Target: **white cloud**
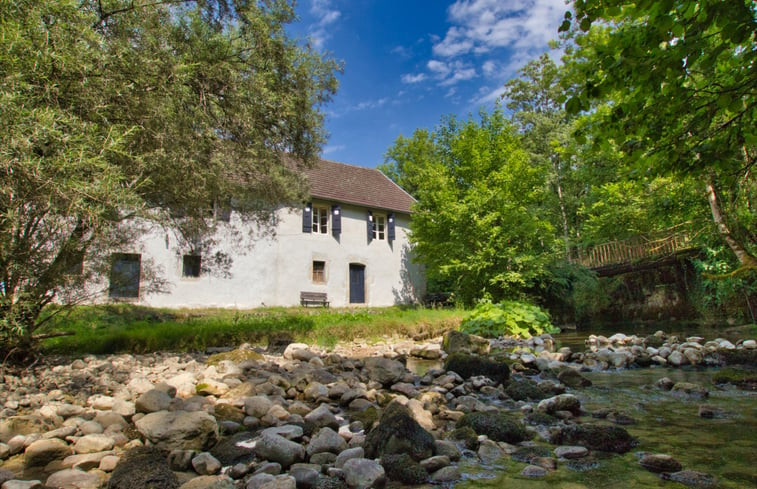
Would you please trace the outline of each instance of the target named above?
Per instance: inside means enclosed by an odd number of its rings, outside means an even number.
[[[318,50],[322,49],[326,41],[331,37],[330,26],[336,22],[341,16],[341,11],[331,8],[331,0],[311,0],[311,5],[310,12],[316,20],[310,27],[309,37],[314,48]]]
[[[371,100],[358,103],[357,105],[353,107],[353,110],[360,110],[373,109],[381,107],[389,101],[389,97],[385,97],[375,100]]]
[[[478,75],[474,67],[468,63],[463,62],[459,60],[448,62],[432,59],[427,62],[427,67],[441,86],[447,86],[455,84],[461,81],[472,79]]]
[[[392,48],[390,52],[399,56],[406,59],[412,57],[412,53],[411,49],[408,48],[403,46],[394,46],[396,47]]]
[[[344,145],[330,145],[325,147],[322,151],[322,155],[326,155],[344,150],[347,147]]]
[[[490,76],[496,72],[497,67],[495,62],[491,60],[488,60],[483,63],[482,68],[483,73],[487,76]]]
[[[428,76],[424,73],[420,73],[416,74],[404,74],[401,76],[401,80],[403,83],[410,84],[418,83],[424,81]]]
[[[448,8],[448,17],[452,25],[448,30],[444,38],[434,44],[433,51],[436,56],[448,58],[470,53],[483,54],[498,48],[509,48],[544,51],[549,41],[557,36],[557,29],[567,8],[563,0],[458,0]]]

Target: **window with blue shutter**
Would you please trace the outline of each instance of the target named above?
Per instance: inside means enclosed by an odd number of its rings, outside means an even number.
[[[331,209],[332,219],[332,233],[334,237],[339,237],[341,230],[341,207],[338,205],[333,205]]]
[[[308,203],[305,207],[303,213],[303,220],[302,229],[303,233],[312,233],[312,223],[313,225],[312,216],[312,203]]]
[[[368,210],[367,221],[367,239],[369,243],[372,241],[374,233],[374,217],[372,212]]]
[[[394,213],[390,213],[388,216],[388,228],[387,233],[388,239],[391,243],[395,238],[395,217]]]

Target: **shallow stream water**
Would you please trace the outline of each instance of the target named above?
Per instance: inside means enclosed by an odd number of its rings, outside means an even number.
[[[455,485],[455,489],[503,488],[512,489],[564,488],[569,489],[638,488],[685,488],[682,484],[661,479],[659,475],[647,471],[638,464],[639,452],[668,454],[678,460],[685,470],[693,470],[716,476],[718,488],[729,489],[757,488],[757,393],[732,387],[720,387],[712,384],[712,376],[719,370],[715,368],[655,368],[585,372],[585,376],[593,382],[592,387],[568,390],[579,398],[587,411],[610,409],[631,416],[637,423],[623,427],[639,440],[639,445],[626,454],[601,457],[592,469],[578,470],[562,460],[556,470],[539,479],[531,479],[519,475],[526,465],[505,457],[498,466],[482,466],[473,462],[462,467],[467,479]],[[682,398],[653,386],[662,377],[698,384],[709,390],[709,397],[705,399]],[[666,331],[682,337],[697,335],[710,339],[720,337],[735,341],[743,337],[744,329],[686,329]],[[568,331],[555,337],[557,347],[570,346],[573,351],[583,351],[586,331]],[[722,412],[713,419],[699,417],[700,404],[709,404]],[[641,335],[650,334],[660,328],[649,327],[644,330],[634,330],[633,334]],[[609,336],[621,329],[591,332]],[[556,447],[542,441],[536,443],[552,449]],[[598,420],[586,419],[589,423]]]
[[[526,464],[504,459],[502,465],[497,467],[467,466],[463,471],[471,473],[468,480],[455,485],[455,489],[492,488],[558,488],[574,489],[686,487],[677,483],[663,480],[657,475],[647,471],[638,464],[638,452],[663,453],[673,456],[682,464],[684,469],[703,472],[716,476],[720,488],[757,488],[757,393],[728,387],[721,389],[712,384],[711,378],[716,369],[687,370],[683,369],[651,368],[610,372],[591,372],[584,375],[594,383],[591,387],[570,391],[581,399],[583,407],[590,411],[607,408],[622,412],[636,419],[636,424],[623,427],[640,440],[638,447],[623,455],[615,455],[599,460],[598,466],[590,470],[578,471],[561,462],[556,471],[541,479],[528,479],[519,475]],[[665,375],[673,380],[697,383],[709,389],[710,397],[704,400],[678,398],[671,393],[653,387],[654,382]],[[698,408],[703,402],[723,410],[723,415],[712,419],[699,418]]]

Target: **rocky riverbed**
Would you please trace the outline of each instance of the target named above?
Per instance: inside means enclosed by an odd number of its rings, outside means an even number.
[[[3,489],[29,489],[38,487],[139,489],[149,487],[195,489],[366,488],[400,484],[451,484],[469,477],[470,466],[491,467],[508,458],[525,463],[520,478],[543,479],[563,464],[588,470],[602,459],[632,451],[640,441],[625,429],[635,419],[618,409],[587,409],[576,394],[591,384],[587,372],[650,366],[685,367],[743,364],[755,366],[756,341],[669,337],[661,332],[645,337],[620,335],[590,337],[584,352],[557,349],[550,335],[524,340],[509,338],[490,340],[455,333],[421,343],[397,338],[374,344],[358,343],[342,344],[328,350],[300,343],[274,342],[266,349],[244,345],[229,351],[192,354],[119,355],[77,358],[46,358],[45,363],[22,371],[5,370],[0,388],[0,481]],[[639,468],[691,487],[717,487],[717,476],[682,465],[672,453],[637,453]],[[661,375],[648,387],[700,403],[699,417],[718,418],[719,410],[707,405],[708,387],[689,382],[674,382]],[[757,376],[748,369],[724,369],[721,380],[754,391]]]

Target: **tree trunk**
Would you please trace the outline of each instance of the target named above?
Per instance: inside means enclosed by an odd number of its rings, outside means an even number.
[[[718,201],[713,179],[711,175],[708,175],[706,181],[706,190],[713,218],[719,233],[734,253],[742,267],[757,268],[757,260],[734,238],[729,228],[722,215]]]
[[[555,173],[555,180],[562,220],[565,245],[565,256],[568,261],[570,258],[570,250],[569,229],[566,209],[564,201],[560,176],[559,171],[559,163],[556,158],[552,158],[553,162],[553,169]]]

